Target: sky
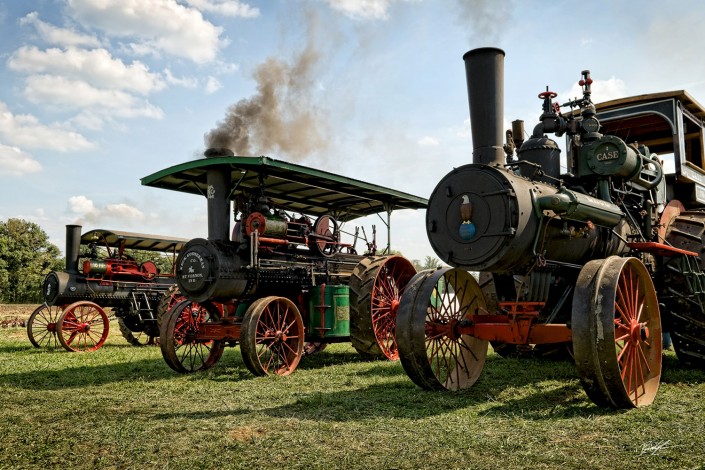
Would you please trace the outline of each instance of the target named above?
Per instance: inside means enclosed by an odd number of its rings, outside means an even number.
[[[587,2],[518,0],[61,0],[0,1],[0,221],[18,217],[38,224],[63,251],[66,224],[81,224],[84,231],[101,228],[188,238],[207,236],[205,198],[142,186],[139,179],[165,168],[199,158],[210,142],[218,142],[218,129],[229,126],[240,133],[230,142],[240,155],[263,155],[316,168],[428,198],[438,181],[453,168],[470,163],[473,155],[462,54],[476,47],[496,46],[505,50],[505,123],[524,118],[529,133],[542,110],[537,94],[549,87],[562,103],[577,96],[581,70],[591,69],[594,102],[645,93],[683,89],[705,104],[705,62],[701,59],[705,38],[705,9],[698,0],[681,0],[676,7],[660,1],[604,0]],[[392,216],[392,247],[412,260],[435,256],[425,235],[425,211],[396,211]],[[372,223],[377,225],[378,245],[387,245],[383,221],[374,217],[360,222],[369,234]]]

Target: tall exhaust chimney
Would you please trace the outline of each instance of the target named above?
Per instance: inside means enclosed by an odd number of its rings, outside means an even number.
[[[217,240],[224,241],[229,240],[230,232],[230,201],[231,169],[229,165],[213,165],[208,167],[206,176],[207,178],[207,201],[208,223],[208,240]],[[232,150],[224,148],[208,148],[203,155],[207,158],[234,156]]]
[[[472,137],[473,143],[473,163],[492,164],[505,164],[505,155],[503,149],[503,103],[504,51],[497,48],[479,48],[468,51],[462,58],[465,62]]]
[[[78,262],[80,251],[81,232],[82,226],[80,225],[66,225],[66,243],[65,247],[66,263],[66,273],[78,274]]]

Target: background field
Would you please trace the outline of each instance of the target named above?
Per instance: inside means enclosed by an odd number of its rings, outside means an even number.
[[[289,377],[254,378],[245,368],[237,348],[228,349],[219,363],[207,373],[184,376],[172,372],[163,362],[159,348],[128,346],[113,322],[106,346],[97,352],[84,354],[33,349],[22,327],[0,328],[0,468],[270,468],[663,468],[705,468],[705,372],[682,369],[673,353],[666,352],[662,385],[654,406],[623,412],[598,409],[585,396],[570,362],[510,360],[491,354],[480,381],[471,390],[454,394],[422,391],[411,383],[398,363],[362,361],[349,345],[335,345],[316,355],[304,358],[297,372]],[[0,306],[0,320],[14,316],[26,318],[34,307]]]

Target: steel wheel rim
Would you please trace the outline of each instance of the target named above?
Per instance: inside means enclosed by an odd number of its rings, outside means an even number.
[[[179,303],[167,313],[167,317],[162,326],[160,345],[164,359],[171,368],[182,373],[189,373],[210,368],[220,359],[224,348],[222,341],[200,341],[195,338],[204,323],[215,322],[220,319],[218,309],[209,304],[199,304],[187,300]]]
[[[28,319],[27,328],[28,338],[33,346],[39,348],[57,348],[60,344],[57,334],[57,323],[62,312],[61,307],[44,304],[35,309]]]
[[[61,344],[66,350],[74,352],[92,352],[103,346],[109,334],[109,319],[101,307],[91,302],[81,301],[70,305],[62,314],[57,323],[57,335]]]
[[[485,311],[484,297],[475,279],[467,272],[452,267],[431,272],[420,273],[410,284],[409,288],[402,298],[397,329],[400,355],[404,369],[412,380],[423,388],[455,390],[468,388],[476,382],[483,368],[487,353],[488,341],[457,333],[456,327],[471,316]]]
[[[615,296],[614,342],[621,383],[609,381],[608,386],[620,395],[625,394],[630,403],[637,407],[652,403],[659,386],[661,367],[661,330],[657,299],[650,277],[641,263],[636,264],[636,260],[626,262],[619,276]]]
[[[391,360],[399,360],[399,354],[396,337],[396,327],[398,310],[404,289],[416,272],[412,265],[404,258],[395,257],[389,259],[380,269],[375,279],[371,299],[371,316],[374,335],[381,350],[386,357]]]
[[[247,345],[243,351],[243,356],[253,372],[258,375],[289,375],[295,370],[303,354],[304,334],[303,320],[296,306],[288,299],[281,297],[268,297],[257,301],[248,309],[249,319],[244,321],[247,325],[246,336]]]
[[[613,256],[604,260],[596,260],[587,264],[580,273],[573,304],[573,341],[576,364],[585,391],[596,405],[617,408],[627,408],[645,406],[653,402],[659,387],[661,368],[661,327],[656,294],[649,272],[638,259]]]

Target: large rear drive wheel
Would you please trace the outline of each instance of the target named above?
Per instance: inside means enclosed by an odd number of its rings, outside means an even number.
[[[660,287],[660,299],[666,307],[663,316],[664,329],[671,334],[674,349],[679,359],[684,365],[705,369],[705,213],[688,211],[674,217],[667,230],[666,241],[675,247],[698,253],[700,258],[685,256],[672,257],[665,260],[663,272],[655,278]]]
[[[57,335],[57,321],[62,312],[61,306],[50,306],[45,303],[35,309],[28,319],[27,326],[27,332],[29,340],[34,347],[41,348],[55,348],[60,344]]]
[[[257,300],[250,305],[244,317],[241,335],[241,351],[244,362],[248,368],[254,375],[261,376],[273,374],[280,375],[289,375],[295,370],[303,354],[304,341],[305,337],[303,319],[296,305],[290,300],[284,297],[268,296]]]
[[[604,260],[595,260],[586,264],[579,275],[573,302],[572,324],[574,356],[583,387],[592,401],[600,406],[627,408],[645,406],[652,403],[658,390],[661,372],[661,325],[657,297],[649,272],[638,259],[612,256]]]
[[[362,355],[369,358],[385,358],[396,361],[399,357],[395,335],[396,320],[399,303],[404,289],[416,272],[411,262],[404,257],[394,255],[381,257],[366,257],[354,268],[350,283],[350,303],[351,311],[350,334],[353,347]]]
[[[109,320],[107,315],[99,305],[89,301],[79,301],[68,306],[59,317],[57,321],[57,335],[60,343],[67,351],[76,352],[85,352],[98,350],[105,342],[109,333]]]
[[[424,389],[435,390],[441,389],[456,390],[469,388],[477,381],[484,366],[488,347],[488,341],[457,333],[460,323],[486,310],[483,294],[475,278],[465,271],[453,268],[445,268],[432,271],[423,271],[412,279],[402,297],[398,315],[396,333],[402,366],[412,381]]]
[[[170,310],[163,319],[160,332],[160,347],[165,361],[170,368],[180,373],[190,373],[210,368],[217,363],[223,354],[224,346],[223,341],[205,341],[197,339],[197,334],[204,324],[220,321],[220,310],[211,303],[198,304],[187,300],[179,303]]]

